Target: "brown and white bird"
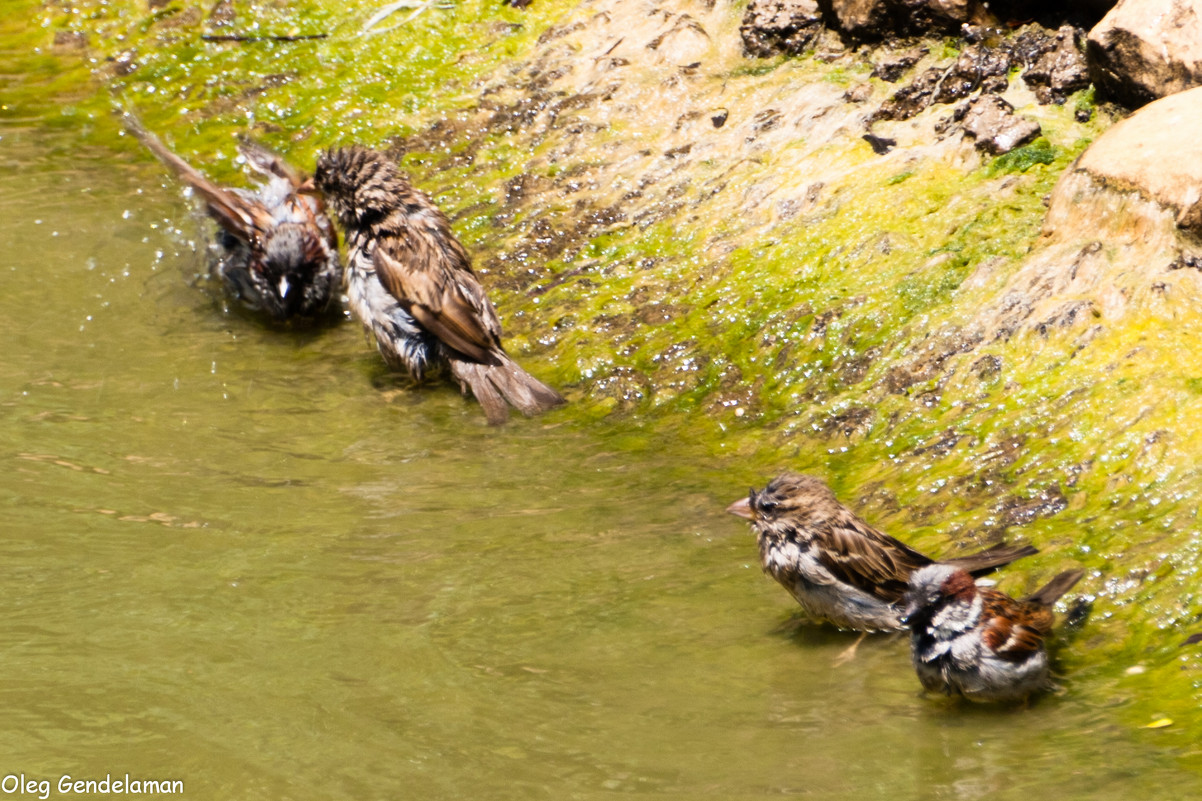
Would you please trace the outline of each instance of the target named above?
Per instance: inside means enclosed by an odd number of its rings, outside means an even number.
[[[528,374],[509,357],[501,343],[501,327],[496,313],[472,269],[469,256],[452,232],[447,218],[424,193],[414,188],[393,162],[380,153],[360,145],[328,150],[319,157],[313,183],[339,218],[348,244],[347,291],[351,308],[375,338],[379,351],[391,368],[406,371],[417,382],[445,367],[466,395],[469,390],[481,404],[490,424],[504,423],[510,405],[529,417],[565,402],[560,394]]]
[[[726,511],[751,521],[756,534],[762,568],[779,582],[815,620],[829,622],[838,627],[860,631],[895,631],[904,629],[902,602],[912,572],[936,563],[931,558],[868,525],[844,505],[819,478],[786,472],[769,483],[763,491],[751,490],[749,496],[730,505]],[[1000,545],[969,555],[945,560],[941,562],[981,576],[1038,550],[1032,547]]]
[[[238,148],[248,165],[268,178],[256,191],[219,187],[169,149],[128,112],[121,116],[128,130],[202,198],[207,211],[220,226],[217,242],[211,253],[210,272],[230,296],[254,311],[262,312],[277,321],[318,316],[329,310],[341,284],[342,274],[335,231],[319,199],[298,193],[304,179],[278,156],[252,140],[240,140]]]
[[[1039,590],[1019,601],[994,588],[978,586],[968,573],[949,564],[932,564],[911,574],[906,600],[905,618],[911,630],[912,661],[925,690],[960,696],[978,702],[1014,702],[1026,700],[1031,694],[1052,688],[1045,640],[1055,622],[1051,606],[1081,578],[1083,570],[1064,571]]]

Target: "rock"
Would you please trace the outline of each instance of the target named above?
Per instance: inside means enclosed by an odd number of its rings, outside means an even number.
[[[1023,27],[1010,42],[1010,49],[1013,59],[1029,70],[1046,54],[1056,49],[1057,42],[1054,36],[1049,34],[1048,30],[1037,24],[1032,24]]]
[[[1036,138],[1042,132],[1039,124],[1031,120],[1014,116],[1012,105],[997,95],[987,94],[976,98],[967,105],[963,117],[963,129],[975,139],[976,147],[995,155],[1003,154]]]
[[[1035,91],[1037,100],[1042,104],[1052,103],[1063,104],[1070,94],[1088,87],[1091,83],[1085,57],[1080,45],[1083,31],[1066,24],[1058,30],[1050,46],[1023,75],[1023,81]]]
[[[962,50],[951,70],[944,78],[933,98],[934,103],[949,103],[967,96],[979,88],[984,92],[1004,92],[1008,85],[1007,75],[1012,63],[1009,50],[1004,46],[991,47],[983,43],[970,45]]]
[[[898,120],[910,119],[931,105],[935,91],[939,86],[946,70],[938,68],[930,68],[920,74],[909,84],[901,88],[885,101],[873,115],[873,119]]]
[[[1133,191],[1171,211],[1178,226],[1195,234],[1202,234],[1202,140],[1196,133],[1202,126],[1202,87],[1161,99],[1147,106],[1111,128],[1087,149],[1067,173],[1085,174],[1096,183],[1112,191]]]
[[[888,53],[875,63],[871,76],[891,83],[897,81],[905,71],[917,64],[930,51],[925,46],[911,49],[901,53]]]
[[[955,33],[965,24],[983,22],[991,19],[987,3],[980,0],[823,0],[829,3],[832,16],[831,25],[856,40],[878,40],[896,36],[921,35],[927,33]]]
[[[979,90],[985,93],[1005,91],[1008,85],[1007,74],[1013,63],[1010,51],[1005,42],[999,41],[995,47],[983,43],[971,44],[963,49],[955,62],[949,66],[930,68],[919,75],[908,85],[895,92],[874,115],[872,119],[903,120],[913,117],[932,104],[947,104],[963,98]]]
[[[1089,34],[1086,53],[1090,77],[1095,84],[1112,99],[1132,107],[1138,107],[1156,99],[1202,85],[1202,0],[1121,0]]]
[[[1045,332],[1054,329],[1079,328],[1082,345],[1091,339],[1098,325],[1113,323],[1129,313],[1146,314],[1166,297],[1180,298],[1181,314],[1192,313],[1202,296],[1202,274],[1192,267],[1202,262],[1197,233],[1202,232],[1202,140],[1194,134],[1202,123],[1202,87],[1155,101],[1106,131],[1061,175],[1050,196],[1040,242],[996,295],[1000,299],[976,313],[974,323],[987,333],[987,340],[1006,339],[1021,331]]]
[[[899,4],[909,17],[915,20],[922,26],[922,30],[937,30],[954,31],[966,24],[983,21],[988,16],[985,8],[987,4],[974,0],[902,0]]]
[[[781,54],[798,55],[812,43],[822,29],[823,19],[816,0],[752,0],[747,7],[740,29],[746,54],[765,57]]]
[[[853,38],[860,39],[869,39],[880,38],[891,30],[889,23],[889,4],[884,0],[830,0],[831,12],[833,16],[832,25]]]

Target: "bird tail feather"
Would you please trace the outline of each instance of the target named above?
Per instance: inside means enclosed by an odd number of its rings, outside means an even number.
[[[945,563],[959,567],[976,576],[984,575],[1024,557],[1036,554],[1039,550],[1029,545],[1015,546],[1002,543],[970,555],[954,558],[939,560]]]
[[[458,359],[451,359],[451,372],[465,394],[469,389],[481,405],[490,424],[497,425],[505,422],[508,416],[508,407],[512,406],[527,417],[546,411],[565,402],[560,394],[528,373],[503,352],[494,354],[497,358],[495,364],[486,364]]]
[[[1084,575],[1084,571],[1080,569],[1075,569],[1060,573],[1040,589],[1025,598],[1025,601],[1034,602],[1043,606],[1050,606],[1073,587]]]

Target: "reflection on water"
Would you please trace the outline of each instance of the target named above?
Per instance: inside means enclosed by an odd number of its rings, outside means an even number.
[[[194,798],[592,798],[614,792],[677,797],[745,798],[782,794],[835,798],[1026,799],[1036,794],[1125,799],[1152,786],[1165,798],[1197,793],[1197,777],[1179,770],[1156,732],[1129,733],[1112,718],[1112,688],[1087,676],[1073,676],[1069,692],[1013,713],[951,706],[918,697],[904,639],[869,640],[851,665],[831,667],[847,638],[793,621],[789,598],[758,572],[751,535],[721,509],[744,490],[744,478],[697,460],[685,444],[634,449],[618,429],[580,430],[554,415],[493,429],[449,388],[415,391],[391,382],[355,324],[315,333],[268,330],[229,314],[184,279],[198,264],[187,240],[201,229],[154,164],[132,167],[73,147],[69,134],[2,127],[0,278],[0,432],[6,524],[0,547],[6,575],[0,614],[6,680],[0,742],[5,771],[47,778],[119,775],[182,779]]]

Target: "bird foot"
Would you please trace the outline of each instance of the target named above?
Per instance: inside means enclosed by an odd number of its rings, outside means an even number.
[[[860,636],[857,638],[853,644],[839,654],[832,663],[832,667],[838,667],[854,660],[858,647],[862,641],[866,638],[868,632],[861,632]]]

